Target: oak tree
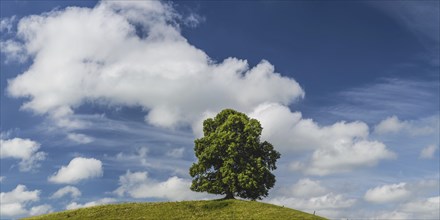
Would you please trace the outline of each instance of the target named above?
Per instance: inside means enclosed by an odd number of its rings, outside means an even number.
[[[203,123],[203,137],[195,140],[195,145],[194,150],[198,161],[191,166],[190,170],[190,174],[193,178],[191,190],[199,192],[205,192],[224,195],[226,199],[231,199],[236,196],[253,200],[268,196],[268,190],[274,186],[275,182],[275,176],[270,172],[276,169],[276,161],[280,158],[280,154],[274,149],[272,145],[266,141],[261,142],[260,137],[262,132],[262,128],[258,120],[250,118],[243,113],[230,109],[225,109],[213,118],[206,119]]]

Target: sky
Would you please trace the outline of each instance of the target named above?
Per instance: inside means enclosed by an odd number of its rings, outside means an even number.
[[[263,126],[262,140],[270,141],[281,154],[275,171],[276,183],[263,202],[281,205],[335,219],[357,218],[370,219],[439,219],[440,196],[439,188],[440,42],[440,5],[437,1],[155,1],[1,1],[0,39],[1,59],[1,192],[0,213],[2,220],[103,204],[136,201],[174,201],[218,198],[223,197],[190,191],[189,167],[196,161],[193,150],[194,140],[202,136],[202,122],[225,108],[233,108],[259,120]]]

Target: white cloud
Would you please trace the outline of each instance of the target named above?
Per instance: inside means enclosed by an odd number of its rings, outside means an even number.
[[[440,219],[440,196],[434,196],[436,197],[420,198],[414,199],[401,205],[395,210],[387,212],[385,212],[372,219],[409,219],[407,220],[416,219]]]
[[[66,186],[62,188],[61,188],[54,193],[53,194],[51,197],[51,198],[56,199],[58,199],[70,194],[70,195],[72,198],[76,198],[82,195],[79,189],[75,187],[71,186]]]
[[[158,170],[162,172],[171,172],[171,175],[175,175],[184,176],[188,175],[188,168],[192,162],[183,160],[182,157],[176,157],[181,155],[180,148],[176,148],[172,150],[166,152],[166,156],[175,157],[171,160],[160,157],[148,157],[148,153],[149,149],[145,147],[136,148],[135,152],[129,153],[125,153],[121,152],[117,154],[114,158],[110,157],[109,159],[117,161],[118,163],[122,163],[121,162],[129,168],[138,167],[142,169],[146,167],[150,169]],[[170,153],[174,153],[171,156]],[[181,153],[183,154],[184,149]]]
[[[414,136],[424,135],[428,135],[434,133],[436,129],[436,125],[438,128],[438,121],[433,120],[425,122],[409,121],[399,120],[398,116],[392,116],[383,120],[377,125],[375,127],[374,132],[381,135],[386,134],[399,133],[404,132]]]
[[[154,198],[171,200],[172,201],[190,199],[197,199],[208,198],[207,194],[201,193],[192,192],[190,189],[191,181],[174,176],[169,178],[165,181],[161,182],[156,181],[149,178],[147,172],[133,172],[128,171],[125,175],[119,177],[119,187],[114,191],[117,195],[122,196],[127,195],[133,198]]]
[[[409,126],[407,122],[401,121],[396,117],[398,116],[392,116],[382,121],[377,125],[376,125],[375,129],[374,129],[376,133],[382,134],[389,133],[396,133]]]
[[[295,162],[291,164],[291,169],[302,171],[307,174],[316,175],[326,175],[343,172],[348,172],[360,167],[376,165],[380,160],[387,159],[392,159],[396,157],[394,153],[388,150],[383,143],[375,141],[358,141],[354,142],[346,141],[347,142],[341,141],[342,142],[325,148],[321,148],[315,151],[314,152],[310,161],[306,163],[302,162]]]
[[[420,151],[420,156],[418,157],[426,159],[430,159],[434,158],[435,152],[437,151],[438,147],[434,145],[430,145],[422,149],[421,153]]]
[[[182,158],[183,156],[184,150],[183,146],[182,148],[176,148],[171,150],[166,153],[166,156],[174,158]]]
[[[440,196],[435,196],[437,197],[431,197],[424,199],[420,199],[403,204],[403,205],[400,210],[406,210],[407,212],[414,213],[414,216],[419,216],[423,218],[427,218],[438,219],[440,210],[439,208],[440,206]]]
[[[282,196],[283,197],[277,197],[267,200],[267,202],[277,205],[284,206],[304,211],[310,213],[316,212],[317,215],[325,215],[326,217],[335,218],[340,214],[338,210],[351,207],[355,204],[356,200],[354,199],[349,199],[340,194],[329,193],[323,196],[307,198],[286,197]]]
[[[375,219],[380,220],[384,219],[389,220],[399,220],[410,219],[410,215],[408,213],[396,211],[391,211],[393,212],[386,212],[381,214],[376,217],[372,218]]]
[[[2,53],[5,53],[9,55],[7,57],[6,55],[5,63],[8,63],[14,61],[20,62],[20,63],[25,61],[28,57],[28,56],[23,45],[15,41],[9,40],[5,40],[7,41],[1,41],[0,44],[0,48],[2,51]]]
[[[65,183],[66,184],[72,184],[84,180],[97,177],[101,177],[103,175],[102,162],[99,160],[92,158],[86,158],[78,157],[71,160],[67,166],[62,166],[58,171],[47,179],[51,182],[61,184]]]
[[[40,114],[48,114],[62,126],[70,126],[69,115],[73,114],[73,109],[85,103],[97,103],[109,106],[140,106],[148,112],[145,119],[149,124],[165,127],[173,127],[181,125],[192,125],[206,111],[217,112],[226,107],[231,107],[244,112],[252,111],[258,105],[265,102],[275,102],[287,105],[304,96],[304,92],[295,80],[276,73],[272,65],[264,60],[254,67],[249,67],[247,61],[234,58],[228,58],[220,62],[213,61],[206,53],[190,44],[181,34],[176,22],[179,17],[169,5],[157,1],[125,2],[104,1],[98,4],[93,9],[72,7],[39,15],[24,17],[19,21],[17,35],[24,44],[14,43],[25,48],[26,53],[34,58],[31,67],[8,83],[7,92],[14,97],[30,97],[22,107]],[[136,30],[145,30],[144,37],[136,36]],[[7,57],[13,56],[12,52],[5,50]]]
[[[364,197],[365,200],[374,203],[386,203],[400,201],[407,198],[411,195],[411,193],[407,188],[407,184],[405,183],[398,183],[400,184],[395,184],[379,186],[368,190],[365,194]]]
[[[39,201],[40,190],[28,191],[27,190],[26,186],[22,185],[17,185],[16,188],[9,192],[1,192],[0,197],[0,216],[8,216],[10,217],[23,215],[28,213],[28,210],[26,209],[26,205],[31,202]]]
[[[35,206],[30,209],[29,214],[31,216],[40,215],[49,213],[53,212],[53,210],[52,206],[48,204],[44,204],[44,205]]]
[[[438,108],[439,104],[438,95],[438,89],[440,85],[440,81],[436,80],[421,80],[398,78],[385,78],[365,85],[344,90],[332,98],[339,100],[337,104],[327,107],[323,107],[322,112],[327,112],[330,119],[341,118],[349,120],[362,120],[372,122],[390,117],[390,112],[402,118],[412,118],[417,117],[416,121],[420,120],[420,124],[416,123],[418,127],[425,127],[426,125],[438,131],[438,125],[439,117]],[[431,124],[428,120],[432,120]],[[436,123],[436,126],[431,125]],[[432,132],[435,134],[439,132]]]
[[[374,166],[381,160],[394,158],[395,154],[387,149],[383,143],[376,141],[368,141],[369,131],[368,127],[365,123],[356,121],[348,123],[343,121],[327,126],[320,126],[311,119],[303,119],[300,112],[291,112],[288,107],[274,103],[267,103],[259,106],[250,114],[250,117],[258,119],[261,123],[263,128],[262,139],[267,140],[273,144],[282,153],[288,153],[292,151],[297,151],[314,150],[313,154],[309,162],[296,162],[292,163],[291,168],[302,171],[308,174],[317,175],[327,175],[332,173],[347,172],[360,167],[367,166]]]
[[[133,154],[125,154],[121,152],[116,155],[116,160],[121,161],[139,161],[141,165],[146,166],[150,166],[151,164],[147,162],[147,155],[149,151],[150,150],[146,147],[140,147],[138,148],[137,148],[135,153]]]
[[[231,57],[219,62],[211,60],[205,52],[192,46],[181,34],[177,24],[179,16],[170,5],[158,2],[111,2],[100,3],[92,9],[73,7],[40,15],[22,18],[18,23],[18,36],[24,43],[27,53],[34,56],[33,64],[24,73],[9,81],[7,91],[14,97],[31,97],[22,107],[41,114],[47,114],[61,126],[75,128],[81,127],[83,122],[73,120],[74,109],[85,103],[94,103],[109,106],[141,106],[147,113],[145,120],[150,124],[163,127],[174,127],[182,125],[191,125],[195,134],[200,136],[202,120],[226,107],[245,112],[261,121],[263,128],[263,138],[268,140],[283,153],[290,151],[313,150],[337,145],[341,142],[356,144],[358,140],[366,140],[369,134],[368,127],[364,122],[340,122],[327,126],[320,126],[311,119],[303,119],[300,112],[291,112],[287,106],[299,98],[304,97],[304,91],[294,79],[281,76],[269,62],[264,60],[254,67],[250,67],[246,61]],[[373,164],[384,157],[375,154],[378,158],[370,158],[365,162],[349,166],[349,170],[355,167]],[[144,30],[143,37],[137,35],[135,30]],[[380,143],[372,142],[376,150],[381,148]],[[34,82],[45,80],[45,86]]]
[[[1,202],[4,203],[22,202],[29,201],[38,201],[40,192],[39,190],[29,191],[26,190],[26,186],[22,185],[17,185],[15,189],[10,192],[5,193],[1,191]]]
[[[118,200],[111,198],[105,198],[94,201],[88,202],[84,204],[80,204],[80,203],[73,202],[67,205],[66,208],[68,210],[82,208],[90,207],[94,206],[107,204],[112,203],[118,202],[116,201]]]
[[[7,178],[5,176],[0,176],[0,183],[1,183]]]
[[[40,166],[39,162],[45,159],[46,155],[44,152],[38,151],[40,147],[40,144],[36,142],[29,139],[14,138],[12,139],[4,140],[0,140],[0,158],[9,158],[20,159],[19,166],[19,170],[24,172],[32,170]]]
[[[2,202],[0,209],[1,207],[0,214],[2,216],[16,216],[23,215],[27,213],[27,211],[21,203],[9,203],[3,204]]]
[[[322,186],[321,185],[319,181],[315,181],[308,178],[304,178],[306,179],[300,179],[297,183],[293,185],[292,190],[292,195],[296,197],[302,197],[300,198],[307,197],[311,197],[324,195],[327,191],[327,189]]]
[[[364,139],[368,137],[368,126],[362,122],[355,122],[347,123],[343,121],[329,126],[320,126],[311,119],[303,119],[301,112],[291,112],[288,107],[275,103],[266,103],[258,106],[254,111],[249,114],[250,117],[258,119],[261,123],[263,128],[262,139],[267,140],[283,152],[315,149],[329,146],[339,142],[342,140]]]
[[[85,144],[93,142],[94,139],[91,137],[87,135],[75,133],[69,133],[67,137],[69,139],[77,143],[81,144]]]
[[[5,32],[9,33],[11,32],[13,27],[13,23],[15,22],[16,18],[16,16],[12,16],[12,17],[5,18],[1,18],[0,21],[0,32],[7,31]]]

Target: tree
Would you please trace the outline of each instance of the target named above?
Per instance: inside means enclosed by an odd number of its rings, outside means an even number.
[[[206,119],[203,123],[203,127],[204,137],[195,140],[195,154],[198,159],[197,163],[193,164],[190,169],[190,174],[193,178],[191,190],[199,192],[207,192],[213,194],[218,194],[225,195],[225,199],[232,199],[236,196],[253,200],[268,196],[268,190],[274,186],[275,182],[275,177],[270,171],[276,169],[276,160],[281,157],[269,142],[260,142],[260,137],[262,128],[258,120],[250,118],[244,114],[231,109],[225,109],[213,118]]]

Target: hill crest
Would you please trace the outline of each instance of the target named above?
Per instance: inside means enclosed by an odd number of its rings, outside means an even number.
[[[71,220],[76,219],[92,219],[96,220],[103,219],[281,219],[323,220],[325,218],[292,209],[256,201],[232,200],[207,200],[204,201],[159,202],[131,203],[112,204],[104,205],[65,211],[38,216],[25,218],[29,220],[49,219],[67,219]]]

